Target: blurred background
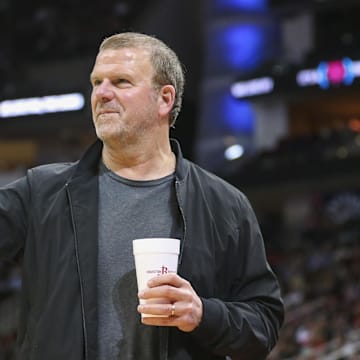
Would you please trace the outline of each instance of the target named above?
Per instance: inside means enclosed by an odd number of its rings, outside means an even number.
[[[277,345],[268,360],[312,359],[343,360],[360,359],[360,44],[360,1],[336,0],[104,0],[97,2],[78,0],[0,0],[0,186],[22,176],[29,167],[51,162],[76,160],[95,138],[89,107],[89,75],[99,44],[104,37],[120,31],[137,31],[155,35],[172,47],[178,54],[186,69],[187,82],[183,110],[172,135],[180,140],[186,157],[231,182],[248,196],[257,214],[263,233],[270,263],[279,277],[286,307],[286,320]],[[0,262],[0,360],[13,360],[21,271],[19,265]]]

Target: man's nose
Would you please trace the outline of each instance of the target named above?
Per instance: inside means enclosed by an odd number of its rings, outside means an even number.
[[[114,96],[114,91],[113,93],[112,85],[110,81],[106,79],[104,79],[95,89],[95,94],[98,99],[103,101],[106,102],[112,100]]]

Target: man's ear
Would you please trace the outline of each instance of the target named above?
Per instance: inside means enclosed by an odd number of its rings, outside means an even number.
[[[159,94],[159,115],[164,116],[168,115],[171,111],[173,107],[175,99],[175,88],[171,85],[165,85],[160,89]]]

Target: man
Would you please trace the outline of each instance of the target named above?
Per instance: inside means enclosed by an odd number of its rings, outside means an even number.
[[[23,258],[23,297],[18,335],[19,359],[54,360],[136,359],[151,360],[223,359],[227,357],[256,360],[265,358],[275,344],[283,318],[283,308],[277,281],[266,260],[262,238],[256,218],[245,196],[235,188],[183,158],[178,143],[169,139],[169,126],[173,125],[181,107],[184,79],[180,62],[172,50],[156,38],[136,33],[123,33],[106,38],[101,45],[91,75],[92,93],[91,98],[92,114],[98,140],[77,163],[53,164],[30,169],[25,177],[0,190],[0,253],[2,257],[13,258],[21,254]],[[132,239],[142,237],[173,237],[181,239],[178,273],[159,276],[149,281],[148,287],[138,294],[131,245]],[[168,304],[139,305],[139,299],[168,298]],[[140,313],[166,316],[140,318]]]

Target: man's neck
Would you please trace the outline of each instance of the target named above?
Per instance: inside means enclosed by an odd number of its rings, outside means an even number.
[[[175,154],[171,151],[170,144],[166,146],[153,146],[147,149],[138,147],[135,149],[115,149],[104,145],[102,156],[105,166],[118,175],[133,180],[151,180],[158,179],[171,174],[175,171],[176,161]]]

